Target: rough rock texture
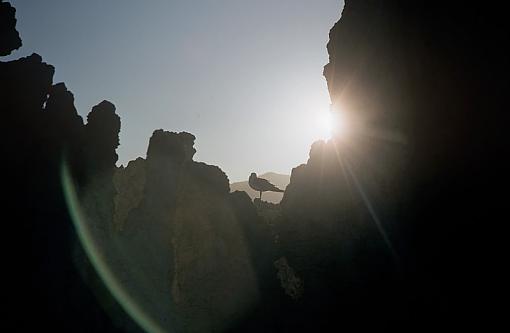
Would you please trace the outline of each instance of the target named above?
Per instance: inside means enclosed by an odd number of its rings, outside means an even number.
[[[299,300],[303,293],[303,281],[298,277],[296,275],[293,269],[289,265],[285,257],[282,257],[275,261],[274,265],[277,269],[277,275],[282,287],[285,291],[285,293],[295,300]]]
[[[115,185],[116,193],[114,200],[115,204],[114,217],[113,221],[114,227],[117,231],[122,231],[128,218],[130,212],[134,209],[138,207],[143,198],[146,183],[145,160],[142,158],[137,158],[136,160],[130,161],[126,167],[122,166],[116,170],[113,180]]]

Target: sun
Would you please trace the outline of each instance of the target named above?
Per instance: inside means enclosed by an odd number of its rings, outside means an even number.
[[[322,137],[326,139],[331,137],[333,129],[333,122],[332,118],[331,111],[324,111],[319,115],[317,120],[318,124],[321,134]]]
[[[334,112],[330,110],[325,110],[320,112],[317,119],[317,123],[321,134],[321,138],[325,139],[329,139],[333,137],[344,136],[346,132],[346,126],[345,117],[342,111],[338,110]]]

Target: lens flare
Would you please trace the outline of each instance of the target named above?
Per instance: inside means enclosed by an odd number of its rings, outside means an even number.
[[[167,331],[147,313],[129,294],[122,286],[113,272],[112,272],[96,242],[92,231],[88,225],[86,215],[82,208],[77,195],[74,182],[71,175],[69,168],[65,160],[62,160],[61,177],[62,185],[67,205],[76,231],[80,241],[90,261],[107,288],[123,308],[135,322],[147,332],[154,333],[163,333]]]

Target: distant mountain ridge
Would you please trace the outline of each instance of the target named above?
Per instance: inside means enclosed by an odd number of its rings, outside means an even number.
[[[272,172],[267,172],[258,176],[258,177],[266,179],[270,182],[275,185],[280,189],[285,190],[290,181],[290,175],[279,174]],[[247,180],[240,182],[235,182],[230,184],[230,192],[239,191],[244,191],[249,195],[251,199],[258,198],[259,193],[250,188]],[[271,192],[264,192],[262,196],[262,200],[274,203],[279,203],[283,197],[283,193]]]

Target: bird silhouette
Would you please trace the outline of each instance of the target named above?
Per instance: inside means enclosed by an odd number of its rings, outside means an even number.
[[[279,188],[272,184],[267,180],[262,178],[258,178],[256,174],[257,173],[251,173],[250,177],[249,178],[249,186],[254,190],[259,192],[259,198],[261,201],[262,193],[266,191],[279,192],[284,192],[284,190],[279,189]]]

